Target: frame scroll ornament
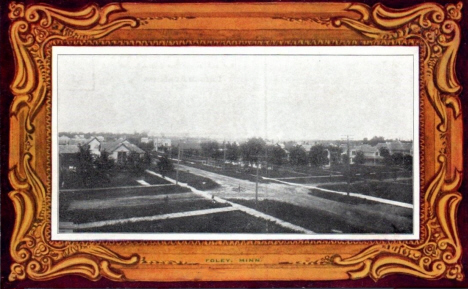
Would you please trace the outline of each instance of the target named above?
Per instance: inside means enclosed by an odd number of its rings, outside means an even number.
[[[104,277],[115,281],[136,280],[126,276],[125,268],[137,268],[143,258],[138,252],[122,253],[115,249],[119,245],[102,242],[51,241],[51,186],[50,152],[44,152],[51,142],[50,120],[51,92],[51,69],[50,46],[56,42],[114,45],[108,36],[128,28],[136,33],[141,26],[150,27],[164,24],[166,20],[176,27],[180,21],[196,22],[202,15],[194,16],[193,11],[137,17],[125,9],[125,4],[111,4],[101,7],[93,4],[72,12],[43,4],[27,6],[20,3],[10,2],[10,38],[15,64],[15,75],[10,87],[14,97],[10,110],[10,127],[9,178],[13,188],[9,196],[14,205],[16,218],[9,251],[14,262],[11,266],[10,281],[26,279],[46,280],[72,274],[95,280]],[[437,117],[432,139],[421,138],[421,161],[429,159],[432,172],[422,176],[421,221],[422,239],[416,242],[362,242],[362,249],[355,255],[345,254],[346,242],[328,242],[336,254],[332,256],[320,256],[324,261],[306,264],[325,271],[343,270],[349,279],[369,277],[376,280],[393,273],[403,273],[427,279],[444,278],[462,280],[461,246],[455,217],[462,195],[457,191],[461,183],[462,163],[453,159],[462,157],[461,149],[453,143],[462,141],[460,96],[461,88],[455,72],[455,63],[461,36],[460,25],[462,4],[448,4],[444,7],[431,2],[400,10],[391,9],[379,4],[372,7],[357,3],[348,4],[339,16],[322,12],[315,15],[288,15],[282,7],[293,7],[296,3],[282,4],[276,3],[269,15],[269,21],[291,22],[287,25],[317,25],[330,30],[345,30],[360,36],[358,40],[346,39],[339,43],[365,43],[372,45],[413,41],[420,43],[421,67],[421,99],[426,100]],[[218,39],[209,34],[199,43],[229,45],[244,41],[250,45],[310,45],[315,42],[333,45],[334,39],[303,39],[302,33],[297,40],[285,41],[281,39],[251,40],[245,35],[236,40]],[[198,43],[193,35],[184,39],[148,39],[136,43],[152,43],[156,45],[171,45],[175,43]],[[296,241],[290,242],[304,247],[327,244],[327,241]],[[269,241],[254,243],[259,246],[285,246],[289,241]],[[424,142],[433,142],[434,151],[424,151]],[[281,268],[295,263],[280,262],[271,266]],[[205,242],[208,247],[226,244],[222,242]],[[423,111],[420,126],[431,127],[430,123],[425,124]],[[242,17],[255,17],[246,12]],[[237,243],[252,246],[252,242]],[[338,276],[329,279],[344,279]],[[195,241],[196,246],[203,242]],[[167,265],[164,259],[160,264]],[[256,270],[250,267],[244,270]]]
[[[461,90],[455,71],[455,62],[461,35],[459,24],[461,17],[462,2],[457,4],[449,4],[444,7],[431,3],[400,10],[390,9],[378,4],[371,8],[362,4],[352,4],[348,9],[359,13],[362,17],[358,20],[346,18],[334,18],[333,25],[338,27],[344,25],[372,39],[421,39],[424,45],[422,53],[424,57],[423,66],[425,93],[439,117],[437,128],[441,140],[446,140],[449,118],[447,110],[452,108],[454,119],[460,118],[461,108],[458,96]],[[355,256],[344,259],[339,256],[334,256],[333,261],[336,265],[347,266],[362,263],[361,267],[357,270],[349,272],[351,279],[368,276],[376,280],[390,273],[403,273],[434,280],[443,277],[460,280],[464,278],[460,262],[462,247],[459,240],[456,223],[456,214],[462,195],[457,191],[461,178],[461,168],[454,168],[455,178],[447,179],[447,143],[443,141],[437,159],[439,168],[437,174],[430,183],[424,195],[424,207],[428,218],[425,227],[428,234],[422,245],[413,246],[404,244],[398,246],[380,245],[372,246]]]
[[[48,42],[58,39],[99,39],[124,26],[136,27],[138,23],[132,18],[110,19],[111,14],[122,11],[122,7],[116,3],[100,8],[96,5],[90,5],[78,11],[65,11],[46,5],[33,5],[26,8],[23,4],[11,2],[9,16],[11,20],[10,37],[15,59],[15,76],[11,85],[11,90],[15,97],[10,110],[11,124],[12,128],[25,128],[13,131],[11,138],[12,147],[17,147],[18,151],[10,151],[10,166],[9,179],[15,191],[8,193],[16,212],[16,219],[10,247],[10,252],[15,263],[11,265],[10,281],[28,277],[34,280],[45,280],[71,274],[76,274],[95,281],[103,276],[113,280],[123,280],[124,276],[119,271],[112,268],[112,264],[132,265],[139,261],[138,255],[127,257],[120,256],[103,246],[83,243],[63,242],[59,244],[50,240],[50,222],[45,221],[50,215],[50,188],[46,187],[37,173],[38,165],[37,151],[42,143],[36,136],[36,116],[46,103],[50,103],[51,84],[50,79],[50,58],[46,57],[46,46]]]

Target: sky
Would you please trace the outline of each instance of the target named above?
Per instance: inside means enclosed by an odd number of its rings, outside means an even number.
[[[232,139],[258,137],[276,140],[341,139],[346,135],[351,135],[354,140],[376,136],[388,138],[413,139],[413,56],[321,55],[195,55],[191,54],[163,55],[61,55],[57,59],[57,88],[58,132],[112,132],[129,133],[146,131],[153,134],[178,135]]]

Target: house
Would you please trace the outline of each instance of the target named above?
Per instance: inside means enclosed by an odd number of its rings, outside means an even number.
[[[113,159],[119,163],[122,163],[126,161],[128,157],[132,154],[137,154],[140,158],[144,156],[145,152],[137,146],[133,144],[126,140],[121,140],[114,142],[107,142],[102,144],[102,151],[106,150],[109,154],[109,157]]]
[[[308,144],[303,144],[299,145],[302,146],[306,152],[308,154],[310,151],[313,145],[306,143]]]
[[[364,164],[367,165],[377,165],[381,163],[383,159],[384,158],[380,155],[380,151],[377,146],[373,146],[366,144],[360,144],[362,145],[358,145],[350,146],[349,151],[350,160],[350,164],[355,164],[355,158],[360,150],[364,155]],[[342,155],[346,155],[347,153],[347,145],[339,145],[343,152]]]
[[[403,142],[399,140],[395,141],[390,141],[383,143],[379,143],[375,146],[380,150],[382,147],[385,148],[389,151],[390,155],[392,155],[396,153],[400,153],[406,155],[413,155],[413,142]]]
[[[70,138],[67,136],[59,136],[58,141],[59,145],[68,145],[70,141]]]
[[[399,153],[411,155],[413,154],[413,143],[411,142],[402,142],[398,140],[397,141],[387,142],[387,147],[391,155],[392,154]]]
[[[59,166],[60,168],[73,169],[75,168],[77,163],[78,163],[78,153],[80,149],[78,145],[59,145]]]
[[[96,156],[100,156],[101,146],[101,141],[96,137],[92,137],[87,139],[83,137],[77,136],[73,137],[75,138],[69,139],[68,144],[68,145],[81,146],[87,145],[89,148],[92,155]],[[60,138],[59,140],[59,145],[60,143]]]
[[[100,141],[95,137],[91,137],[91,138],[87,140],[87,142],[83,145],[87,145],[89,149],[91,154],[96,156],[100,156],[101,154],[101,141]]]
[[[157,150],[158,150],[158,148],[162,147],[166,148],[170,148],[172,144],[171,139],[167,138],[154,138],[153,141],[154,145],[154,149]]]
[[[380,157],[380,152],[378,148],[367,144],[363,144],[355,147],[351,150],[351,160],[353,161],[354,158],[358,150],[364,153],[365,164],[370,165],[375,165],[380,164],[383,159],[382,155]]]

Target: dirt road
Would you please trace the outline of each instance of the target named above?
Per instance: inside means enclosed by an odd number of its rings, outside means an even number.
[[[348,224],[362,228],[373,233],[392,233],[400,231],[409,231],[412,227],[412,218],[410,209],[379,203],[366,205],[361,204],[357,205],[352,205],[321,198],[315,196],[309,195],[309,189],[290,185],[271,182],[273,183],[260,183],[258,193],[259,200],[266,199],[275,200],[309,208],[320,210],[343,218]],[[255,182],[235,178],[183,165],[179,169],[201,176],[209,178],[218,183],[221,186],[207,192],[224,199],[255,199]],[[325,221],[323,220],[313,220],[316,221]]]

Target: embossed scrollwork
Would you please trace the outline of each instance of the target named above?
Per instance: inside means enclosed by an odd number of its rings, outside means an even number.
[[[35,129],[35,120],[50,94],[50,60],[47,56],[46,44],[52,40],[81,39],[99,39],[124,26],[135,27],[139,24],[131,17],[110,20],[110,14],[124,11],[119,4],[113,4],[100,8],[96,5],[90,5],[78,11],[65,11],[45,5],[33,5],[26,8],[23,4],[11,2],[9,16],[12,21],[10,28],[10,37],[16,69],[11,88],[14,98],[10,111],[12,125],[25,128],[24,140],[18,142],[24,144],[24,149],[20,149],[10,156],[11,163],[9,177],[14,190],[8,194],[15,208],[16,218],[10,246],[10,252],[14,262],[11,266],[10,281],[27,278],[38,280],[45,280],[69,274],[79,275],[95,281],[102,276],[115,280],[122,280],[126,278],[111,264],[130,265],[138,263],[138,256],[123,257],[100,245],[73,244],[72,242],[65,242],[60,246],[53,246],[50,240],[50,225],[44,220],[50,217],[50,192],[36,172]]]
[[[387,8],[382,5],[378,4],[371,8],[363,4],[353,4],[347,9],[361,14],[360,20],[341,17],[334,18],[332,24],[337,27],[344,25],[372,39],[407,39],[416,38],[422,40],[425,45],[425,66],[424,73],[428,74],[425,86],[431,102],[440,118],[439,131],[447,131],[447,116],[446,107],[450,103],[457,117],[460,113],[460,107],[458,102],[454,102],[450,97],[459,93],[461,89],[455,73],[455,64],[456,56],[460,42],[460,28],[457,22],[461,19],[461,13],[462,3],[455,4],[448,4],[445,8],[439,5],[431,3],[423,4],[411,8],[398,10]]]
[[[11,134],[11,141],[19,146],[11,145],[9,178],[14,190],[8,194],[13,203],[16,215],[10,248],[12,260],[10,281],[26,279],[46,280],[70,274],[78,275],[95,281],[103,276],[113,280],[125,280],[126,276],[118,269],[150,262],[167,265],[199,265],[182,261],[140,260],[138,255],[122,256],[106,247],[109,243],[54,241],[50,240],[50,193],[50,185],[38,171],[51,164],[38,159],[38,151],[45,142],[38,139],[37,126],[50,116],[45,108],[50,106],[51,80],[50,46],[54,43],[65,43],[71,45],[162,45],[170,46],[187,45],[231,45],[235,46],[258,45],[356,45],[361,43],[378,45],[421,44],[422,66],[421,71],[422,97],[428,100],[436,114],[437,127],[435,149],[437,156],[432,180],[424,180],[423,205],[424,222],[421,229],[423,240],[411,242],[375,243],[353,256],[345,258],[339,255],[321,257],[314,261],[310,260],[275,264],[281,266],[327,266],[332,270],[345,268],[351,279],[369,277],[376,280],[392,273],[402,273],[430,279],[446,278],[459,280],[463,278],[461,267],[461,246],[456,225],[456,214],[461,197],[457,191],[461,178],[461,168],[456,168],[456,174],[449,174],[448,169],[451,164],[449,140],[452,118],[459,118],[461,111],[458,95],[461,89],[455,73],[455,63],[461,35],[460,26],[462,3],[445,5],[427,3],[406,9],[391,9],[378,4],[372,7],[361,4],[351,4],[347,9],[354,17],[336,16],[349,14],[292,15],[276,12],[268,16],[271,21],[289,21],[288,25],[316,25],[322,28],[345,27],[360,34],[356,39],[316,39],[282,40],[222,39],[205,37],[184,39],[179,32],[184,29],[176,27],[178,39],[166,39],[166,32],[158,34],[161,39],[129,39],[125,42],[105,37],[122,28],[135,28],[140,25],[153,29],[155,23],[175,23],[181,19],[192,24],[206,16],[186,12],[186,16],[174,16],[163,14],[154,17],[147,14],[137,18],[119,15],[125,11],[120,4],[111,4],[101,8],[93,4],[76,11],[67,11],[46,5],[26,5],[12,2],[10,6],[10,38],[16,70],[10,87],[14,97],[10,110],[10,120],[16,134]],[[281,245],[293,243],[289,241],[194,241],[190,244],[229,245]],[[430,159],[424,153],[425,138],[421,137],[421,160]],[[50,127],[43,130],[40,136],[50,142]],[[312,246],[324,241],[295,241]],[[188,241],[175,241],[172,243],[186,245]],[[424,120],[424,110],[420,117]]]
[[[456,212],[462,196],[456,191],[459,184],[459,174],[450,182],[446,182],[447,168],[447,133],[449,116],[447,112],[448,107],[453,109],[455,119],[461,114],[457,95],[461,89],[455,73],[455,62],[460,40],[460,28],[457,22],[461,19],[462,4],[449,4],[443,7],[432,2],[401,10],[391,9],[378,4],[371,8],[362,4],[353,4],[347,9],[362,15],[359,20],[342,17],[333,19],[333,25],[338,26],[344,25],[371,39],[420,39],[424,45],[421,53],[424,57],[424,66],[421,72],[424,76],[426,94],[440,120],[437,128],[441,141],[441,145],[436,163],[438,167],[432,180],[426,187],[424,194],[424,205],[428,215],[424,230],[428,233],[421,245],[414,246],[403,243],[396,252],[385,247],[375,246],[367,249],[355,256],[345,259],[334,255],[333,262],[341,266],[350,266],[362,263],[361,268],[348,271],[351,278],[360,278],[368,276],[376,280],[390,273],[404,273],[430,279],[447,278],[460,280],[464,277],[461,268],[461,246],[456,225]]]

